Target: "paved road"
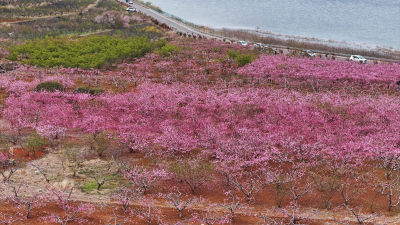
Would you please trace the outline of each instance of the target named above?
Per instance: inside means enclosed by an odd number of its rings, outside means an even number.
[[[152,9],[143,6],[137,3],[134,3],[130,5],[135,8],[140,12],[156,20],[161,23],[165,24],[171,28],[176,32],[180,32],[193,35],[207,37],[205,38],[211,39],[215,39],[222,40],[225,38],[220,36],[211,34],[205,33],[176,20],[172,18],[166,16]],[[117,0],[126,6],[130,6],[123,0]]]
[[[239,41],[238,39],[230,37],[225,37],[213,34],[203,32],[192,27],[188,25],[160,13],[154,10],[137,3],[132,3],[134,4],[129,5],[135,8],[142,13],[156,20],[161,23],[165,24],[171,28],[176,32],[179,32],[192,35],[201,36],[208,39],[227,40]],[[295,50],[299,51],[303,51],[306,49],[301,49],[287,46],[275,45],[267,45],[272,48],[278,52],[282,50],[284,54],[288,54],[291,51]],[[329,55],[334,57],[339,60],[347,60],[350,56],[350,54],[346,54],[330,52],[316,51],[315,52],[322,55]],[[368,59],[368,63],[373,63],[373,59],[379,62],[389,62],[400,63],[399,60],[394,60],[381,58],[365,57]],[[129,7],[125,0],[116,0],[125,5]]]

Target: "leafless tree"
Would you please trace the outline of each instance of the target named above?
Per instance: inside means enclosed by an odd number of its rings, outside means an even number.
[[[160,195],[163,197],[170,201],[170,202],[174,208],[178,211],[179,215],[179,219],[183,217],[183,211],[195,201],[195,198],[183,194],[179,191],[174,191],[176,192],[168,193],[170,194]]]

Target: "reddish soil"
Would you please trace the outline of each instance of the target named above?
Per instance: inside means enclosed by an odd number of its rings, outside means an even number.
[[[59,215],[62,215],[62,211],[55,203],[50,203],[45,206],[38,208],[32,210],[30,218],[14,224],[22,225],[29,224],[31,225],[54,224],[49,222],[44,222],[42,218],[43,217],[47,216],[52,213]],[[89,215],[83,215],[91,224],[106,224],[113,215],[112,208],[108,207],[100,210],[98,208],[93,214]],[[24,211],[19,211],[10,204],[6,204],[2,203],[0,206],[0,211],[6,214],[11,215],[15,214],[17,212],[22,212]],[[67,223],[70,224],[79,224],[77,223]]]
[[[387,211],[388,200],[386,196],[378,193],[371,187],[367,187],[366,191],[355,198],[351,201],[352,205],[355,209],[362,208],[362,213],[367,214],[377,213],[380,215],[386,216],[389,220],[394,219],[390,217],[397,215],[400,211],[400,207],[394,207],[391,213]],[[298,202],[301,211],[307,208],[325,211],[331,213],[335,212],[337,220],[345,217],[355,219],[342,205],[343,201],[340,191],[336,191],[331,200],[329,210],[324,206],[324,193],[319,192],[313,187],[312,191],[300,198]],[[229,200],[224,194],[224,179],[221,175],[214,173],[214,181],[210,183],[215,185],[209,187],[203,186],[196,191],[195,196],[203,198],[208,202],[215,203],[223,203],[225,199]],[[255,210],[251,212],[264,212],[266,209],[277,208],[277,204],[275,200],[276,192],[272,184],[263,191],[254,195],[254,201],[248,205]],[[158,186],[149,192],[153,194],[162,193],[167,193],[171,191],[171,187],[176,187],[182,192],[190,194],[188,186],[182,182],[179,183],[173,180],[169,180],[157,185]],[[145,157],[141,154],[137,153],[132,154],[126,153],[121,157],[127,159],[132,158],[136,159],[135,165],[151,166],[155,166],[155,161]],[[240,215],[234,224],[252,224],[255,216],[248,216]],[[330,219],[325,220],[322,215],[317,217],[321,218],[317,221],[301,221],[306,224],[326,224]],[[288,191],[283,200],[282,207],[284,208],[289,206],[291,199],[290,192]],[[383,170],[370,171],[376,177],[382,177]],[[236,192],[237,196],[241,197],[244,202],[244,197],[242,193]],[[361,187],[354,182],[354,188]],[[371,168],[363,168],[367,171]]]
[[[343,202],[341,198],[340,193],[336,192],[333,197],[331,203],[331,209],[327,210],[324,206],[324,196],[313,188],[312,192],[300,198],[299,203],[302,213],[306,209],[312,208],[321,211],[313,215],[319,219],[312,221],[302,221],[303,224],[309,224],[316,225],[334,221],[324,217],[326,212],[331,216],[335,213],[335,217],[338,219],[346,217],[353,219],[352,215],[342,207],[338,208]],[[240,211],[236,218],[234,224],[256,224],[262,221],[255,215],[259,212],[265,212],[265,209],[277,208],[274,186],[271,185],[255,196],[255,200],[249,204],[251,211],[245,209]],[[394,207],[394,213],[387,213],[387,199],[382,195],[377,195],[375,191],[371,189],[356,200],[357,206],[363,206],[363,213],[368,214],[375,212],[384,215],[390,219],[391,215],[395,215],[400,209]],[[203,210],[207,210],[209,204],[217,203],[222,204],[227,197],[224,195],[224,191],[223,177],[214,172],[213,177],[214,181],[209,183],[215,184],[212,186],[203,186],[197,190],[194,196],[200,197],[206,201],[200,204],[205,206]],[[95,212],[87,217],[91,224],[105,224],[114,217],[113,210],[115,208],[121,209],[116,205],[108,205],[104,207],[98,207]],[[160,161],[154,158],[149,158],[140,153],[135,153],[123,152],[119,157],[126,162],[131,162],[137,165],[152,167],[159,166]],[[154,188],[149,190],[148,195],[153,196],[162,193],[170,193],[172,187],[177,187],[181,192],[191,194],[186,184],[172,180],[164,181],[157,184]],[[39,219],[50,212],[60,212],[60,210],[54,203],[50,203],[45,207],[34,209],[31,218],[19,224],[46,224]],[[26,162],[43,157],[47,153],[44,151],[38,151],[33,154],[29,154],[24,148],[14,148],[14,154],[16,159]],[[165,221],[175,222],[179,221],[177,212],[170,206],[168,202],[163,202],[161,211]],[[18,210],[4,203],[0,203],[0,212],[9,213]],[[289,193],[283,199],[283,207],[288,206],[290,201]],[[184,212],[184,219],[190,219],[191,212],[196,212],[198,209]],[[132,220],[132,224],[146,224],[141,222],[137,218]],[[76,138],[67,138],[63,141],[74,143]],[[111,153],[106,153],[103,158],[111,158]],[[235,193],[244,200],[242,193]],[[141,202],[136,202],[135,205],[141,205]],[[83,139],[78,141],[82,143]],[[121,211],[119,215],[123,215]],[[377,173],[376,176],[381,176]]]
[[[118,206],[114,205],[109,205],[109,206],[100,208],[96,208],[95,212],[89,215],[79,215],[82,216],[89,221],[83,224],[105,224],[112,223],[114,219],[114,211],[118,216],[120,223],[124,218],[119,216],[124,215],[121,209],[113,210]],[[47,216],[52,213],[59,215],[63,215],[61,210],[58,206],[53,203],[51,205],[50,203],[44,207],[37,208],[32,210],[30,218],[19,222],[14,223],[17,225],[23,225],[27,224],[34,225],[41,225],[54,224],[52,223],[43,221],[43,217]],[[199,224],[195,222],[191,222],[191,217],[190,213],[195,213],[199,211],[195,210],[189,211],[184,211],[183,218],[180,219],[177,212],[173,209],[169,208],[161,208],[161,217],[163,222],[171,223],[175,223],[179,221],[185,221],[184,225],[185,224]],[[258,224],[262,221],[250,215],[238,215],[233,223],[239,225]],[[0,211],[11,216],[17,212],[22,212],[24,211],[19,211],[11,205],[2,203],[0,206]],[[147,225],[146,221],[142,219],[135,217],[127,217],[129,222],[122,223],[128,225],[132,224],[139,225]],[[311,221],[302,221],[310,225],[317,225],[323,223],[315,223]],[[67,224],[75,225],[73,224],[80,224],[71,222]],[[151,224],[157,225],[156,222]]]
[[[26,149],[22,148],[14,148],[13,152],[14,156],[13,158],[20,161],[27,162],[35,160],[40,158],[44,156],[46,153],[44,150],[36,151],[33,153],[28,152]]]

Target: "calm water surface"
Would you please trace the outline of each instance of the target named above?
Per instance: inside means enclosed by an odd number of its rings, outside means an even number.
[[[215,28],[235,28],[254,29],[258,28],[278,34],[293,35],[354,43],[392,47],[400,50],[400,0],[146,0],[160,7],[166,12],[190,22]]]

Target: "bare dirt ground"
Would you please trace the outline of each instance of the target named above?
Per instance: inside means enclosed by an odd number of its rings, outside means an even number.
[[[59,148],[60,149],[50,150],[46,155],[31,156],[32,161],[26,162],[25,166],[17,171],[12,178],[11,181],[16,184],[23,182],[30,185],[29,191],[22,194],[28,196],[33,193],[37,193],[55,189],[68,191],[71,187],[75,186],[72,199],[82,202],[94,203],[97,208],[96,212],[88,217],[92,224],[104,224],[113,217],[114,208],[118,208],[117,203],[110,198],[111,190],[104,190],[85,193],[79,188],[88,178],[82,171],[92,167],[108,163],[108,160],[94,158],[87,161],[83,161],[79,166],[79,170],[74,172],[74,167],[65,156],[65,149]],[[328,210],[302,207],[298,214],[308,219],[304,224],[352,224],[356,222],[355,218],[350,215],[346,210],[340,209]],[[238,211],[238,216],[234,224],[261,224],[262,220],[256,218],[259,213],[265,213],[265,202],[271,207],[274,203],[272,190],[267,190],[259,194],[259,197],[253,204]],[[224,202],[223,190],[219,191],[203,189],[197,195],[202,196],[203,200],[191,206],[188,211],[197,212],[208,210],[218,213],[227,211],[222,205],[214,204]],[[154,197],[154,206],[161,210],[166,221],[178,221],[177,213],[172,206],[162,199]],[[29,224],[42,224],[39,218],[43,216],[44,212],[55,211],[60,210],[55,206],[50,203],[44,207],[35,210],[31,219],[29,219]],[[390,217],[378,215],[373,224],[399,224],[400,216]],[[171,181],[165,181],[149,192],[150,196],[156,196],[157,193],[162,192],[167,193],[172,184]],[[151,162],[151,160],[145,159],[139,154],[126,154],[125,159],[138,164],[145,164]],[[12,194],[10,189],[3,185],[0,185],[1,196]],[[318,196],[312,195],[302,200],[302,205],[306,205]],[[0,211],[16,210],[4,203],[0,205]],[[285,216],[281,214],[271,211],[267,215],[278,218]],[[142,207],[146,205],[140,200],[133,202],[134,207]],[[48,184],[42,173],[41,174],[36,167],[40,167],[45,173],[50,182]],[[89,150],[83,147],[75,150],[84,152]],[[190,218],[189,213],[185,212],[185,218]],[[18,155],[24,156],[22,152]],[[35,159],[37,156],[42,158]],[[381,204],[377,201],[377,205]]]

